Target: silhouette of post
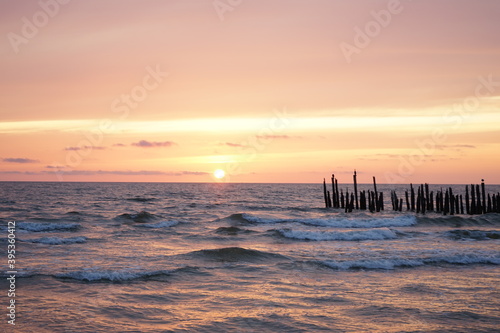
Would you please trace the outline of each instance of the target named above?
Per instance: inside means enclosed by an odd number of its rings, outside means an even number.
[[[358,200],[357,181],[357,177],[356,170],[354,170],[353,180],[354,184],[354,188],[355,202],[355,207],[358,211],[359,207]]]

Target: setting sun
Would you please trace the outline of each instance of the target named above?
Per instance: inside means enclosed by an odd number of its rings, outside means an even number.
[[[214,177],[218,179],[221,179],[225,177],[225,171],[221,169],[218,169],[214,171]]]

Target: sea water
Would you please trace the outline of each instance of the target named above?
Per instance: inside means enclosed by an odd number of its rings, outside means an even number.
[[[387,201],[383,212],[355,211],[351,213],[324,207],[322,184],[243,184],[223,183],[201,184],[161,183],[71,183],[3,182],[0,186],[0,245],[3,270],[0,285],[1,331],[37,332],[496,332],[500,330],[500,214],[442,216],[435,213],[392,212]],[[8,323],[10,276],[7,264],[8,223],[15,221],[16,250],[15,261],[15,327]],[[396,189],[401,198],[407,186],[378,186],[388,200],[390,190]],[[487,186],[487,192],[498,193],[500,186]],[[453,186],[455,194],[462,192],[466,186]],[[367,185],[358,185],[360,190],[372,188]]]

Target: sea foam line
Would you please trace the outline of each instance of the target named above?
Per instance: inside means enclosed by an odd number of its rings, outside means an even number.
[[[394,239],[398,237],[395,232],[389,229],[383,228],[385,229],[375,229],[359,231],[309,231],[285,229],[280,229],[276,231],[284,237],[293,239],[315,241],[350,241]]]

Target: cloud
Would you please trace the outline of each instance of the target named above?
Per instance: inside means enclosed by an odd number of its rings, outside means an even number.
[[[223,143],[218,144],[222,146],[236,147],[240,147],[242,148],[247,146],[241,144],[228,142],[225,142]]]
[[[153,170],[141,170],[137,171],[125,170],[66,170],[62,167],[49,165],[45,167],[52,170],[35,171],[37,172],[29,171],[0,171],[0,174],[13,174],[36,175],[44,175],[57,173],[62,175],[73,176],[82,176],[105,175],[137,176],[149,176],[153,175],[176,176],[192,175],[199,176],[209,175],[210,173],[206,172],[196,171],[173,171],[169,172]]]
[[[257,135],[256,137],[260,139],[290,139],[291,137],[287,135]]]
[[[78,146],[76,147],[68,147],[64,148],[64,150],[69,151],[76,151],[89,149],[102,150],[106,149],[106,147],[98,146]]]
[[[125,147],[126,145],[121,143],[117,143],[112,145],[114,147]]]
[[[463,148],[474,149],[476,148],[476,146],[467,144],[456,144],[454,145],[436,145],[436,149],[441,150],[449,149],[460,150]]]
[[[19,163],[23,164],[32,163],[37,163],[41,161],[32,159],[25,158],[3,158],[2,161],[8,163]]]
[[[145,140],[140,140],[139,142],[133,143],[130,145],[144,148],[159,147],[169,147],[175,145],[175,143],[171,141],[159,142],[152,142]]]

